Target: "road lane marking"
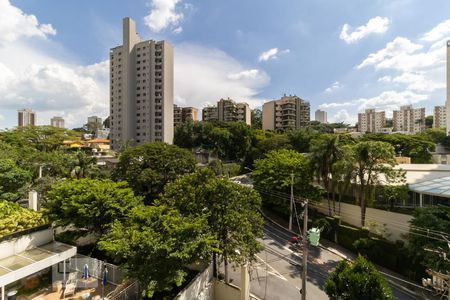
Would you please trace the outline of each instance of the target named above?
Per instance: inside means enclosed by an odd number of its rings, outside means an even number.
[[[271,273],[276,276],[286,281],[288,280],[283,276],[273,267],[269,264],[267,263],[261,258],[257,255],[255,255],[257,259],[259,259],[263,264],[267,266],[272,270]],[[269,274],[269,271],[268,272]]]

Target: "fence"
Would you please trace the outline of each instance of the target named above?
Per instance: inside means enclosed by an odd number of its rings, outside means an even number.
[[[140,298],[139,282],[137,281],[133,281],[132,283],[123,288],[119,287],[114,291],[109,294],[108,294],[106,298],[112,300],[136,300]]]
[[[107,282],[116,285],[120,285],[124,278],[124,274],[122,270],[117,266],[105,262],[98,259],[78,254],[70,260],[69,266],[70,270],[77,271],[82,273],[85,265],[88,264],[89,272],[90,276],[94,277],[98,279],[102,279],[104,269],[108,270],[107,275]]]

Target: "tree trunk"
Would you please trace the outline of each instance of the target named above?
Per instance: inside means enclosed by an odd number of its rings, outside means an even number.
[[[226,256],[224,256],[224,275],[225,283],[229,284],[229,277],[228,266],[228,262]]]
[[[217,265],[217,255],[215,251],[213,254],[213,278],[217,279],[218,277],[217,270],[218,272]]]
[[[360,190],[360,198],[361,216],[361,227],[363,227],[365,226],[366,208],[366,199],[365,194],[364,187],[365,186],[361,185]]]
[[[332,181],[331,185],[332,193],[333,210],[333,215],[337,214],[336,213],[336,208],[335,193],[335,185]]]

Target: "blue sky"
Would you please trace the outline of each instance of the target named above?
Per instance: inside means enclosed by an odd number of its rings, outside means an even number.
[[[47,124],[53,115],[62,115],[70,128],[84,124],[88,115],[107,116],[109,103],[108,94],[108,49],[122,43],[121,20],[126,15],[136,20],[139,33],[145,39],[166,39],[175,46],[175,103],[199,107],[216,102],[221,97],[231,97],[238,101],[246,101],[253,107],[261,106],[264,101],[278,98],[284,93],[297,95],[311,102],[312,116],[316,108],[326,109],[330,121],[355,122],[358,112],[370,107],[386,110],[388,116],[401,105],[410,104],[419,107],[426,107],[428,115],[432,114],[432,106],[445,104],[445,42],[450,36],[450,1],[392,0],[316,0],[312,1],[256,0],[201,1],[197,0],[137,0],[133,1],[103,0],[90,1],[24,0],[0,0],[0,128],[16,126],[16,109],[27,107],[37,110],[39,124]]]

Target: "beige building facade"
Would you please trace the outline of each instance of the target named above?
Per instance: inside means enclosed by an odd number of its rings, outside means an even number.
[[[50,125],[54,127],[61,128],[65,128],[65,121],[62,117],[56,116],[52,118],[51,119]]]
[[[327,123],[328,123],[327,120],[327,112],[325,111],[323,111],[319,109],[315,111],[315,121],[317,121],[324,124]]]
[[[30,125],[35,126],[36,124],[36,112],[30,109],[20,109],[22,110],[18,110],[18,125],[19,127],[28,126]]]
[[[385,117],[385,113],[384,111],[376,112],[375,109],[366,109],[364,113],[359,113],[358,116],[358,131],[364,133],[377,133],[382,131],[385,126],[386,121]]]
[[[446,47],[447,53],[447,57],[446,76],[446,82],[447,82],[446,86],[447,90],[446,105],[446,126],[447,136],[449,136],[450,134],[450,40],[448,40],[447,43],[447,49]]]
[[[425,131],[425,108],[421,108],[415,109],[411,105],[401,106],[399,110],[393,112],[393,132],[401,132],[413,134]]]
[[[150,141],[159,141],[171,144],[173,139],[173,47],[165,41],[143,40],[137,35],[135,22],[129,18],[123,18],[123,45],[110,49],[110,109],[111,145],[114,150],[118,149],[120,145],[129,142],[138,145]]]
[[[263,104],[262,121],[262,126],[263,130],[279,130],[294,129],[308,126],[310,122],[310,103],[294,95],[293,96],[289,95],[289,96],[284,95],[281,99],[267,102]]]
[[[243,122],[251,126],[251,112],[250,108],[248,104],[243,102],[242,103],[238,103],[233,100],[229,98],[225,99],[221,98],[217,103],[217,106],[208,106],[203,108],[202,113],[202,120],[209,122],[215,121],[224,122]]]
[[[195,122],[198,121],[198,109],[193,107],[181,107],[177,105],[174,104],[174,109],[173,107],[174,115],[174,127],[185,122],[189,120],[191,120]]]
[[[433,128],[446,128],[446,123],[447,125],[446,119],[447,121],[446,114],[446,106],[436,106],[434,107],[433,118]]]

